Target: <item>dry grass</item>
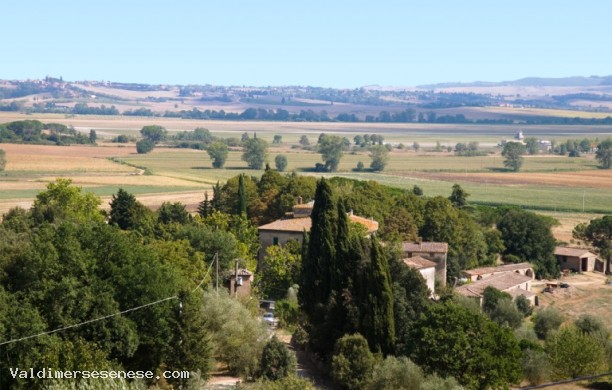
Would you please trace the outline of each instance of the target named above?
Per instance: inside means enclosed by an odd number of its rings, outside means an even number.
[[[37,172],[42,174],[68,172],[102,172],[106,173],[133,172],[134,168],[117,164],[106,159],[106,157],[121,155],[128,155],[131,149],[114,147],[67,146],[66,147],[54,146],[9,144],[5,144],[1,146],[6,153],[7,164],[6,171],[11,172],[19,171],[26,172]]]

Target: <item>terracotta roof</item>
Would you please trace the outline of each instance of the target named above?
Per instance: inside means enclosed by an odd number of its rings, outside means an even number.
[[[402,247],[404,252],[439,253],[448,253],[448,244],[440,242],[419,242],[421,243],[403,242]]]
[[[436,267],[437,264],[434,262],[423,258],[419,256],[414,256],[416,257],[412,257],[403,259],[404,264],[405,264],[409,267],[416,269],[432,268]]]
[[[238,276],[251,276],[252,274],[251,272],[246,269],[238,269]],[[232,276],[236,275],[235,274],[235,270],[232,270],[230,274]]]
[[[554,254],[557,255],[575,257],[581,257],[585,255],[590,255],[595,256],[594,254],[587,249],[581,248],[560,247],[556,247],[555,250]]]
[[[532,268],[531,264],[527,262],[512,264],[507,264],[496,267],[485,267],[468,270],[463,271],[464,274],[473,275],[478,275],[494,273],[509,272],[520,270],[528,268]]]
[[[457,287],[455,291],[460,294],[467,296],[477,297],[482,295],[486,287],[491,286],[501,291],[504,291],[508,289],[530,281],[533,279],[531,277],[511,272],[483,279]]]
[[[312,225],[311,217],[303,217],[301,218],[292,218],[277,220],[265,225],[260,226],[258,230],[279,231],[298,232],[309,231]],[[352,222],[361,224],[365,226],[369,234],[377,231],[379,225],[377,221],[353,215],[349,215],[349,218]]]
[[[301,218],[293,218],[283,219],[277,220],[265,225],[259,226],[258,229],[261,230],[283,231],[296,232],[309,231],[311,227],[312,222],[310,217],[305,217]]]

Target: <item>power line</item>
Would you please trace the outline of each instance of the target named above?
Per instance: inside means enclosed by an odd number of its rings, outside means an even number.
[[[0,346],[23,341],[54,333],[78,327],[88,324],[103,320],[138,310],[164,302],[180,298],[176,295],[149,303],[112,314],[75,324],[62,327],[57,329],[19,338],[6,341],[0,343]],[[218,256],[218,253],[216,253],[205,275],[196,288],[191,291],[192,294],[199,289],[206,279],[214,263]]]

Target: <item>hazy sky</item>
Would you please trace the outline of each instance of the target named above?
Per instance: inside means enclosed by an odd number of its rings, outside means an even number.
[[[538,0],[390,1],[382,0],[358,1],[227,0],[173,1],[139,0],[71,1],[4,1],[1,7],[0,79],[42,78],[49,75],[71,80],[104,80],[151,83],[235,85],[306,85],[330,87],[357,87],[371,84],[405,86],[437,82],[501,81],[531,76],[548,77],[612,75],[612,2],[601,0]]]

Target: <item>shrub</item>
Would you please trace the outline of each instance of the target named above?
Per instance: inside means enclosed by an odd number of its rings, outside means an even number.
[[[585,314],[586,315],[581,315],[578,319],[574,321],[574,324],[581,332],[595,336],[601,339],[604,344],[609,338],[609,333],[602,321],[598,318],[591,315]]]
[[[364,388],[370,379],[375,361],[375,359],[368,346],[366,339],[360,334],[345,335],[336,342],[334,354],[332,358],[332,377],[336,383],[345,389],[352,390],[359,390]]]
[[[406,357],[397,358],[389,355],[382,363],[375,366],[372,374],[372,378],[367,388],[370,390],[393,390],[397,389],[410,390],[419,390],[424,379],[424,375],[422,369]]]
[[[308,337],[308,333],[300,326],[299,325],[293,334],[292,338],[292,342],[295,346],[301,350],[304,350],[309,341]]]
[[[523,315],[517,308],[511,299],[503,299],[498,302],[497,306],[489,314],[491,319],[500,325],[506,325],[513,329],[517,329],[521,324],[523,319]]]
[[[523,295],[521,295],[516,298],[515,303],[518,310],[522,313],[525,318],[533,313],[533,307],[530,301]]]
[[[285,170],[288,164],[287,157],[284,155],[277,155],[275,158],[275,165],[277,170],[282,172],[283,171]]]
[[[261,380],[257,382],[250,384],[245,385],[241,385],[240,389],[249,390],[315,390],[314,385],[309,380],[295,376],[296,375],[291,375],[275,381],[267,380]]]
[[[364,170],[364,166],[365,167],[363,162],[361,161],[360,160],[357,164],[356,169],[356,171],[361,172]]]
[[[521,363],[522,364],[523,376],[531,385],[535,385],[543,383],[550,379],[551,369],[552,369],[550,361],[546,353],[542,350],[526,349],[523,352]]]
[[[274,380],[278,380],[288,376],[295,372],[297,363],[295,354],[291,351],[281,342],[274,335],[264,347],[261,359],[260,368],[260,376],[267,379]]]
[[[462,390],[465,388],[460,385],[456,379],[452,377],[442,378],[435,374],[433,374],[425,379],[420,388],[420,390]]]
[[[557,310],[553,307],[549,307],[544,309],[537,312],[533,319],[534,323],[534,330],[537,336],[541,339],[545,339],[550,331],[558,329],[564,321],[563,315]]]
[[[137,152],[140,154],[144,154],[148,153],[153,150],[155,146],[154,142],[148,139],[142,139],[137,142],[136,145]]]
[[[601,342],[598,338],[586,333],[581,332],[579,329],[573,326],[565,327],[551,335],[546,342],[546,350],[551,360],[553,379],[575,378],[598,373],[606,367],[606,355],[605,350]]]

